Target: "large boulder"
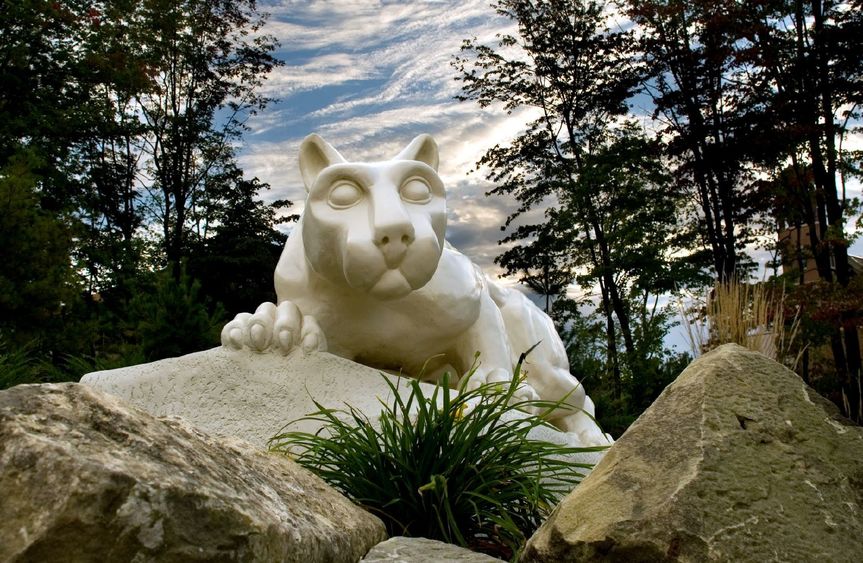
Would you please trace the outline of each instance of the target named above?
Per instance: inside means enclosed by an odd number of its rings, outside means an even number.
[[[305,354],[299,349],[286,356],[276,353],[262,353],[218,347],[209,350],[139,365],[87,374],[81,379],[82,383],[115,395],[156,416],[177,416],[213,435],[237,437],[263,448],[271,437],[279,432],[286,423],[300,418],[316,410],[313,400],[335,409],[349,403],[364,412],[381,410],[380,400],[390,401],[391,393],[381,372],[357,363],[323,352]],[[319,428],[309,421],[302,421],[292,429],[313,432]]]
[[[109,395],[78,384],[22,385],[0,393],[0,561],[293,561],[307,563],[322,561],[356,561],[386,537],[382,521],[357,507],[313,475],[286,458],[265,453],[239,440],[214,439],[179,421],[158,419]]]
[[[530,540],[521,561],[812,561],[855,562],[863,560],[863,429],[840,417],[833,405],[819,396],[791,371],[764,356],[735,345],[725,345],[692,363],[606,454],[590,476],[559,504],[549,519]]]
[[[325,352],[304,353],[298,349],[286,356],[276,353],[258,353],[247,350],[231,350],[220,347],[188,355],[130,367],[91,373],[84,376],[80,382],[120,397],[156,416],[178,416],[211,434],[237,437],[262,447],[289,422],[299,419],[316,410],[313,400],[329,408],[343,408],[348,403],[374,420],[384,405],[394,401],[385,377],[395,384],[403,397],[411,390],[404,379]],[[531,438],[567,445],[579,445],[577,435],[560,432],[550,427],[538,427],[531,432]],[[594,464],[602,458],[602,452],[586,452],[571,455],[572,462]],[[291,430],[314,432],[321,427],[313,421],[303,420],[291,426]],[[433,385],[420,383],[427,397],[432,395]]]
[[[502,560],[455,545],[425,538],[397,536],[389,539],[373,547],[370,551],[361,561],[367,563],[422,563],[435,562],[458,563],[490,563],[501,562]]]

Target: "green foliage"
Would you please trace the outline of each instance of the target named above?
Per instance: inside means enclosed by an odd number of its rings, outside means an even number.
[[[22,343],[36,337],[40,327],[49,324],[55,325],[64,304],[75,299],[74,280],[69,254],[71,243],[69,231],[57,217],[42,207],[38,190],[39,176],[33,172],[40,162],[30,150],[12,156],[0,170],[0,239],[3,245],[3,258],[0,265],[0,329],[17,342]]]
[[[28,348],[32,354],[41,355],[49,364],[69,353],[76,353],[91,335],[91,327],[82,314],[82,301],[78,279],[69,255],[73,245],[68,216],[46,209],[42,189],[43,179],[38,172],[43,163],[34,150],[23,149],[11,156],[0,170],[0,237],[3,247],[0,263],[0,336],[11,349]]]
[[[571,372],[577,375],[580,382],[593,393],[592,388],[603,380],[606,367],[606,332],[601,322],[593,312],[583,312],[576,300],[565,298],[559,298],[554,301],[551,315],[558,333],[566,348]]]
[[[46,356],[38,341],[32,341],[22,345],[11,345],[0,337],[0,390],[8,388],[19,384],[76,381],[84,374],[99,368],[95,368],[93,363],[82,357],[59,354],[56,362],[51,361],[50,357]]]
[[[571,371],[587,389],[596,407],[596,419],[603,429],[617,439],[683,370],[693,359],[687,354],[681,354],[665,349],[663,341],[671,326],[669,312],[665,309],[649,315],[646,308],[642,308],[642,314],[634,318],[633,326],[636,348],[635,354],[624,354],[619,381],[615,377],[608,353],[607,332],[598,313],[581,312],[577,301],[560,297],[554,304],[552,316],[567,351]]]
[[[20,347],[10,350],[6,343],[0,340],[0,390],[8,388],[18,384],[32,382],[35,380],[34,373],[36,369],[36,359],[29,347]]]
[[[244,132],[246,119],[272,101],[259,90],[269,70],[281,64],[271,55],[277,43],[260,29],[266,19],[253,0],[65,0],[6,0],[0,20],[0,239],[3,243],[3,259],[0,263],[0,331],[9,381],[24,382],[75,379],[84,372],[194,351],[218,343],[215,327],[222,314],[217,302],[249,309],[272,296],[272,273],[281,240],[275,211],[287,202],[260,203],[260,191],[269,188],[255,179],[247,181],[236,163],[235,147]],[[154,275],[172,263],[173,284]],[[190,277],[185,277],[180,266],[192,254],[201,260],[189,266]]]
[[[153,183],[148,188],[159,214],[154,218],[163,231],[162,246],[177,279],[180,262],[187,256],[190,228],[202,229],[195,211],[211,204],[216,199],[209,189],[213,184],[217,186],[236,169],[234,162],[234,143],[245,132],[245,120],[272,101],[259,90],[269,71],[282,64],[271,55],[277,44],[274,37],[260,31],[266,19],[259,13],[255,0],[147,0],[137,4],[136,15],[140,22],[135,28],[133,37],[140,38],[139,62],[153,69],[151,81],[137,96],[142,118],[147,126],[145,138],[150,148],[145,156],[153,171]]]
[[[737,78],[750,72],[747,40],[754,32],[738,18],[756,10],[765,3],[720,3],[703,0],[685,2],[662,0],[622,2],[638,29],[639,66],[648,72],[644,93],[651,97],[661,121],[661,136],[677,185],[690,194],[690,203],[699,211],[686,217],[698,231],[704,244],[709,247],[711,262],[717,276],[724,279],[751,266],[743,248],[755,238],[756,201],[751,187],[748,161],[763,150],[764,140],[771,138],[770,124],[763,119],[762,108],[745,94],[750,85]]]
[[[530,429],[546,424],[540,417],[525,415],[520,409],[553,407],[556,403],[513,401],[519,382],[520,362],[510,385],[491,384],[457,394],[449,388],[447,378],[427,397],[416,380],[411,380],[406,398],[391,380],[386,379],[395,401],[382,410],[379,421],[370,420],[365,414],[350,406],[345,410],[328,409],[317,403],[318,411],[301,420],[310,420],[323,425],[319,433],[285,432],[271,439],[271,450],[288,454],[360,505],[382,518],[390,535],[420,536],[445,541],[507,558],[516,556],[530,535],[548,515],[554,504],[580,481],[589,466],[567,461],[560,456],[604,449],[566,447],[527,438]]]
[[[561,211],[556,214],[568,239],[572,241],[570,253],[575,257],[575,266],[584,268],[575,280],[584,288],[594,287],[602,280],[610,290],[612,284],[618,287],[623,299],[628,300],[633,318],[642,312],[633,301],[642,298],[645,292],[655,295],[697,283],[701,280],[699,263],[691,258],[693,231],[682,228],[677,221],[682,201],[681,194],[676,191],[661,159],[660,146],[649,139],[632,123],[626,123],[596,139],[590,154],[584,155],[578,177],[559,195]],[[577,236],[592,229],[594,236]],[[609,268],[613,274],[613,282],[608,277]]]
[[[863,326],[863,276],[859,275],[853,277],[847,287],[821,281],[795,286],[790,289],[786,297],[785,317],[796,317],[799,321],[799,332],[791,352],[799,361],[796,370],[807,383],[836,404],[844,415],[854,420],[863,420],[863,407],[851,403],[849,398],[858,394],[863,378],[859,375],[850,377],[837,370],[831,346],[838,333],[859,332]]]
[[[270,187],[257,179],[245,180],[239,170],[235,170],[221,186],[212,189],[213,201],[208,204],[209,221],[214,225],[206,236],[195,240],[188,262],[188,272],[201,282],[202,291],[224,307],[231,314],[253,310],[264,301],[275,302],[276,298],[273,285],[273,273],[287,237],[274,227],[281,222],[278,216],[279,211],[292,205],[289,201],[280,200],[267,204],[260,200],[260,193]]]
[[[514,196],[521,206],[507,219],[507,225],[536,206],[544,208],[543,222],[518,226],[502,242],[517,243],[496,259],[506,271],[546,295],[547,311],[550,294],[562,294],[571,282],[599,295],[597,308],[603,316],[607,359],[617,399],[620,395],[623,377],[646,364],[651,353],[642,348],[637,328],[650,329],[654,314],[645,312],[650,297],[699,282],[701,264],[694,230],[681,228],[678,218],[683,197],[665,170],[660,143],[648,138],[634,122],[623,117],[629,111],[626,102],[636,91],[643,69],[635,64],[633,33],[608,29],[602,3],[588,0],[536,2],[509,0],[495,3],[498,12],[515,20],[519,34],[500,37],[495,47],[468,40],[454,62],[463,83],[463,100],[476,100],[482,107],[498,101],[507,108],[540,107],[543,113],[505,146],[492,147],[479,163],[490,167],[489,179],[498,185],[489,193]]]
[[[653,70],[648,91],[667,124],[663,133],[680,182],[693,188],[701,211],[697,216],[702,236],[709,243],[717,275],[722,284],[745,278],[745,244],[766,233],[773,240],[776,227],[786,240],[781,246],[786,272],[798,263],[798,274],[806,270],[800,263],[810,259],[816,266],[818,277],[828,285],[836,282],[847,291],[853,276],[848,250],[854,231],[848,228],[860,211],[859,203],[846,195],[846,181],[859,173],[860,154],[848,142],[860,123],[863,86],[863,5],[860,1],[784,0],[765,2],[737,2],[642,0],[625,2],[630,17],[639,30],[643,64]],[[839,331],[835,325],[829,340],[836,378],[849,393],[838,405],[863,421],[863,403],[858,382],[863,371],[859,330]]]
[[[77,381],[85,374],[95,371],[112,369],[141,363],[145,361],[138,348],[129,348],[124,355],[115,353],[109,358],[104,357],[96,358],[84,355],[58,354],[55,359],[45,354],[38,341],[32,341],[22,346],[13,346],[0,339],[0,390],[21,384]]]
[[[200,294],[200,283],[192,279],[183,271],[178,281],[168,272],[162,272],[157,275],[153,290],[140,294],[133,298],[130,304],[132,323],[139,338],[141,351],[146,360],[151,361],[168,357],[174,357],[215,346],[219,343],[219,332],[224,322],[224,312],[219,306],[211,314]]]

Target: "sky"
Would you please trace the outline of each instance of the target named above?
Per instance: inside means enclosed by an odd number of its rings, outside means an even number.
[[[447,239],[495,278],[501,271],[492,261],[503,250],[498,244],[506,217],[516,208],[513,200],[484,194],[493,187],[475,164],[490,147],[511,140],[535,114],[527,110],[508,114],[497,108],[482,109],[474,102],[459,102],[453,98],[461,90],[451,63],[464,39],[476,37],[483,43],[493,44],[496,34],[516,32],[512,21],[497,15],[486,0],[433,0],[401,2],[364,0],[325,1],[259,0],[260,9],[271,14],[264,31],[277,37],[282,45],[275,54],[286,65],[273,71],[263,92],[279,99],[247,122],[250,128],[239,151],[239,162],[248,177],[256,176],[273,188],[264,197],[269,200],[287,198],[295,203],[290,213],[301,212],[305,193],[297,163],[298,145],[307,134],[318,133],[351,161],[370,161],[391,159],[418,134],[429,133],[436,139],[440,152],[440,173],[448,192],[448,216]],[[863,255],[863,240],[851,247],[854,254]],[[763,251],[755,254],[762,264],[770,257]],[[859,195],[859,183],[853,189]]]
[[[499,272],[492,259],[502,250],[496,242],[503,236],[500,227],[514,207],[513,201],[484,195],[492,186],[481,171],[470,173],[487,149],[512,138],[529,119],[528,112],[507,113],[493,109],[481,110],[475,102],[458,102],[453,98],[461,90],[450,62],[464,39],[474,37],[491,43],[497,33],[515,31],[511,21],[497,16],[486,0],[387,2],[342,0],[337,2],[317,1],[260,2],[261,8],[271,14],[265,30],[278,38],[282,45],[275,55],[286,63],[272,73],[263,90],[279,100],[251,119],[238,160],[248,177],[256,176],[272,186],[267,199],[288,198],[295,204],[291,212],[300,212],[305,192],[297,165],[298,145],[307,134],[318,133],[351,161],[385,160],[393,157],[417,135],[428,132],[436,139],[440,152],[440,174],[448,191],[448,240],[494,276]]]

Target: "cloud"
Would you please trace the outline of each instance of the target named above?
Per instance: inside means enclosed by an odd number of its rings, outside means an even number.
[[[273,186],[266,198],[286,198],[296,202],[291,212],[302,210],[305,191],[297,166],[298,145],[307,134],[317,131],[351,161],[385,160],[395,155],[417,134],[430,133],[437,139],[441,155],[440,175],[449,189],[449,240],[495,277],[500,271],[492,260],[504,249],[498,245],[501,225],[516,206],[510,199],[484,196],[491,186],[485,179],[487,170],[473,170],[484,153],[496,144],[508,142],[535,114],[527,110],[505,114],[499,107],[481,109],[473,102],[458,103],[454,98],[461,88],[450,62],[458,52],[464,39],[478,37],[481,42],[493,42],[497,33],[513,33],[514,23],[496,14],[486,0],[395,3],[366,1],[264,2],[261,7],[272,15],[263,32],[275,35],[282,44],[278,54],[287,64],[274,70],[266,86],[266,93],[281,100],[249,120],[250,130],[238,158],[247,175],[257,177]]]
[[[434,14],[429,3],[414,4],[410,3],[388,5],[371,1],[349,1],[317,1],[283,2],[279,5],[265,7],[271,14],[271,21],[267,26],[267,32],[278,37],[284,49],[298,51],[337,48],[360,50],[389,43],[405,29],[416,25],[417,20]]]
[[[461,182],[469,172],[473,171],[484,153],[498,143],[506,143],[535,115],[533,111],[526,110],[507,115],[497,109],[480,110],[471,104],[445,103],[430,103],[425,105],[393,107],[340,120],[322,122],[314,129],[352,161],[385,160],[395,155],[416,135],[422,133],[432,134],[438,143],[441,155],[440,175],[447,184],[454,185]],[[283,173],[285,166],[294,167],[301,136],[272,141],[258,140],[246,144],[240,158],[245,169],[251,174],[280,183],[275,177]],[[477,178],[484,178],[484,171],[480,170],[471,175]]]
[[[372,62],[362,57],[345,53],[331,53],[315,57],[302,64],[288,65],[274,69],[271,73],[261,92],[274,96],[285,97],[298,92],[313,90],[326,86],[331,86],[355,80],[366,80],[376,77],[379,70]]]
[[[411,42],[432,53],[441,38],[455,31],[481,27],[496,16],[486,0],[452,1],[390,2],[344,0],[317,1],[288,1],[264,6],[272,16],[265,31],[278,37],[284,50],[301,52],[340,49],[359,52],[366,52],[381,46]]]
[[[490,40],[498,33],[512,27],[512,22],[496,15],[484,0],[475,0],[470,2],[418,2],[403,4],[372,2],[285,2],[268,8],[272,16],[264,31],[276,36],[282,44],[279,54],[289,62],[287,66],[274,72],[266,92],[289,97],[293,93],[370,77],[383,78],[385,83],[376,91],[343,97],[311,112],[311,117],[340,116],[390,103],[405,103],[431,99],[450,101],[458,89],[450,63],[465,38],[477,35]]]

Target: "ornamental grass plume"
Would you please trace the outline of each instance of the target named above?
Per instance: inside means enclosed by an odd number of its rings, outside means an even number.
[[[417,380],[410,380],[406,397],[400,396],[397,385],[385,377],[393,397],[392,404],[385,404],[376,422],[349,405],[344,409],[329,409],[315,402],[318,411],[299,420],[311,420],[323,425],[317,433],[282,432],[270,440],[270,450],[287,454],[364,508],[382,518],[389,534],[436,539],[508,559],[517,557],[526,542],[560,498],[571,490],[593,466],[568,459],[572,454],[601,451],[608,446],[568,447],[527,437],[532,428],[549,425],[542,417],[526,414],[530,410],[545,412],[559,406],[560,402],[516,400],[523,354],[511,383],[485,384],[474,390],[466,390],[463,378],[460,392],[449,388],[447,375],[428,397]],[[467,378],[476,371],[476,363]]]
[[[784,286],[771,288],[765,283],[752,284],[739,282],[723,283],[716,282],[706,299],[706,304],[701,311],[705,319],[703,323],[691,323],[684,311],[683,317],[692,349],[696,355],[706,352],[726,343],[737,343],[751,350],[759,352],[794,369],[798,362],[803,350],[793,351],[793,346],[799,332],[800,324],[799,311],[792,316],[786,314]]]

